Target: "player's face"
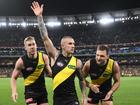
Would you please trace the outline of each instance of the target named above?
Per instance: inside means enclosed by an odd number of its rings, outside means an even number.
[[[66,38],[64,42],[62,50],[63,49],[66,53],[70,54],[73,54],[75,49],[75,43],[74,39],[70,38]]]
[[[96,61],[98,65],[105,65],[106,62],[109,57],[106,51],[107,50],[100,51],[102,50],[97,50],[96,53]]]
[[[25,49],[29,55],[35,55],[37,52],[37,46],[35,40],[28,40],[30,41],[26,41],[25,45]]]

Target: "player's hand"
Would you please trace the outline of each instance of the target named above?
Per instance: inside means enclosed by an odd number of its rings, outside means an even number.
[[[87,99],[86,94],[83,94],[82,97],[82,105],[87,105]]]
[[[13,101],[16,102],[17,102],[18,94],[19,93],[12,93],[12,97],[11,95]]]
[[[89,85],[90,89],[94,92],[97,93],[101,92],[99,90],[100,85],[90,84]]]
[[[87,105],[87,99],[86,98],[82,98],[82,105]]]
[[[113,91],[109,91],[106,95],[104,99],[101,100],[107,101],[105,100],[109,100],[113,93]]]
[[[32,1],[32,5],[31,8],[36,16],[41,16],[43,12],[43,5],[40,6],[38,2],[34,1],[33,3]]]

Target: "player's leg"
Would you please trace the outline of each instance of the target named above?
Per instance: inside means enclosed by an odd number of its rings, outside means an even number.
[[[37,105],[37,103],[32,103],[30,104],[26,104],[29,105]]]
[[[39,104],[42,105],[48,105],[48,103],[41,103],[43,104]]]
[[[102,102],[102,105],[113,105],[113,96],[112,96],[107,100],[102,100],[101,104]]]
[[[88,97],[87,101],[87,105],[98,105],[99,101],[99,99],[95,98],[91,97],[93,98]]]
[[[102,105],[113,105],[113,101],[102,101]]]
[[[27,91],[29,92],[25,92],[25,101],[27,105],[37,105],[37,100],[36,99],[37,95],[33,92],[31,91]]]
[[[97,95],[91,91],[93,90],[90,90],[88,96],[87,101],[87,105],[98,105],[99,101],[99,98],[95,96]]]

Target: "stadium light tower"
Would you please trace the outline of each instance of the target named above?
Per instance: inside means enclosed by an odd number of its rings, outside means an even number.
[[[26,22],[22,22],[21,25],[22,27],[26,27],[27,25],[27,23]]]
[[[0,22],[0,26],[2,26],[2,27],[7,25],[6,22]]]
[[[103,25],[108,25],[106,24],[114,23],[114,19],[112,18],[103,18],[98,21],[98,22]]]
[[[61,26],[61,22],[48,22],[45,24],[49,27],[56,27]]]

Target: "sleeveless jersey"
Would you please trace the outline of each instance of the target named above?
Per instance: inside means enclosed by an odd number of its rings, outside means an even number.
[[[76,92],[75,85],[74,81],[76,73],[77,73],[76,66],[77,59],[74,56],[70,57],[65,57],[61,54],[60,54],[57,59],[53,67],[52,66],[53,82],[54,97],[64,97],[69,96],[72,97],[70,96],[74,97],[72,98],[77,97]]]
[[[44,72],[45,62],[44,64],[43,54],[40,52],[39,51],[36,59],[30,59],[27,55],[27,54],[22,57],[22,58],[24,65],[25,68],[21,71],[24,79],[25,91],[29,91],[32,90],[37,91],[41,91],[45,89],[45,83]]]
[[[99,87],[100,91],[105,93],[109,91],[111,89],[112,83],[112,76],[113,70],[114,60],[112,59],[108,59],[106,64],[104,66],[100,66],[97,64],[95,59],[92,59],[90,62],[90,68],[89,72],[91,80],[91,81],[93,84],[97,84],[101,86]]]

